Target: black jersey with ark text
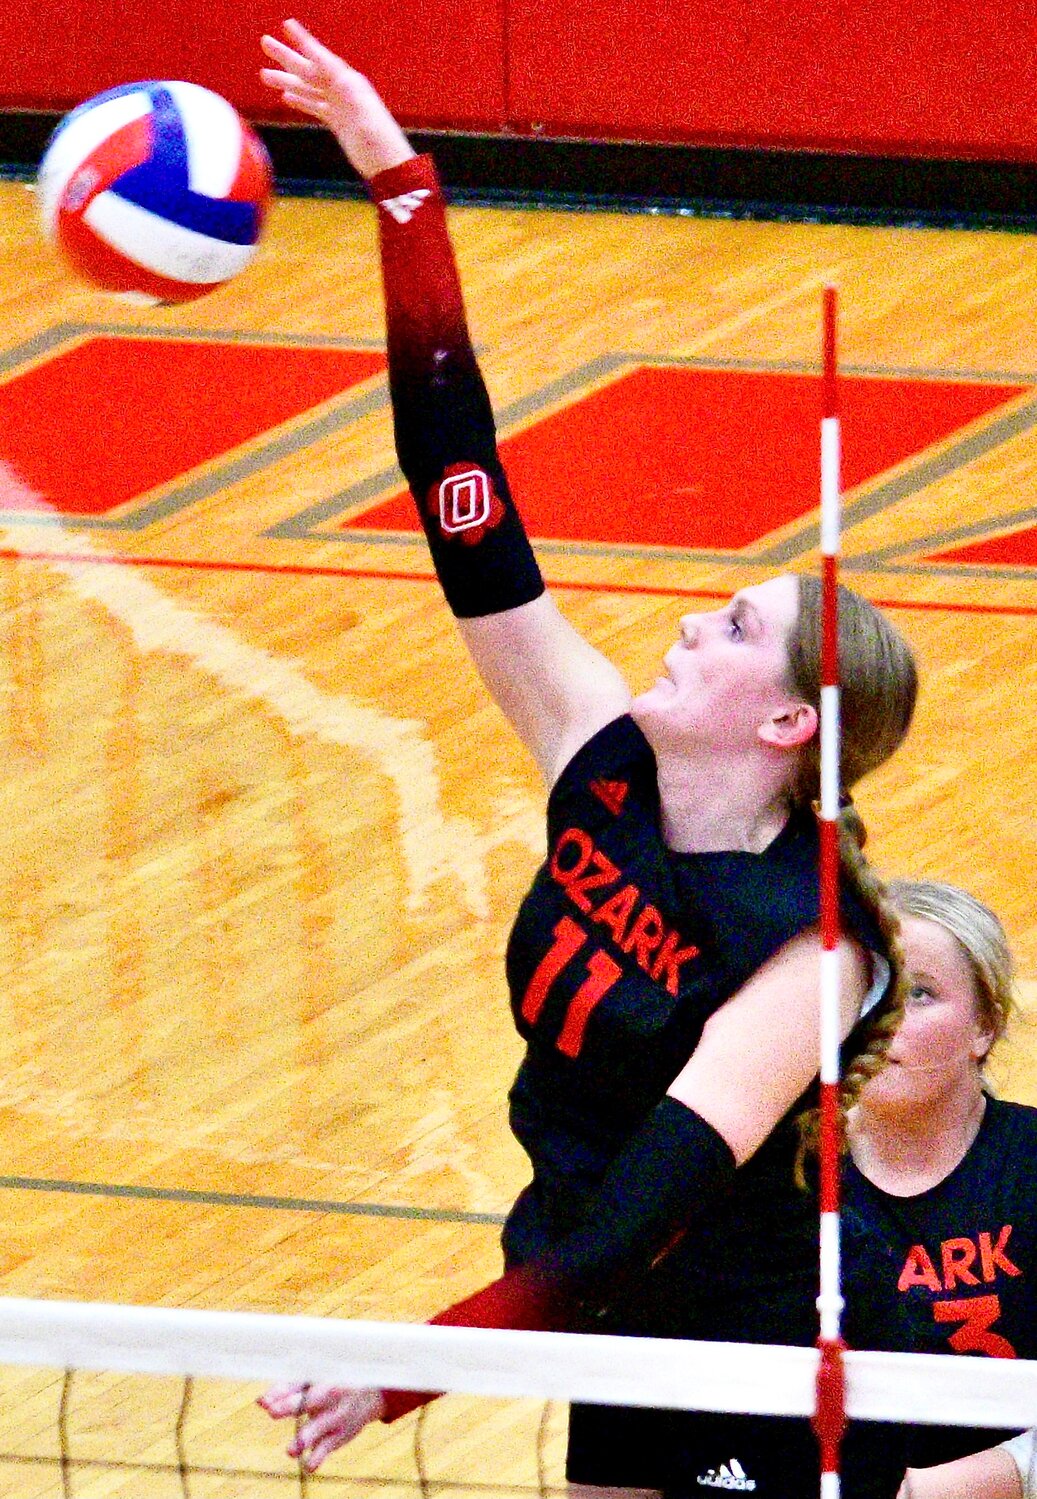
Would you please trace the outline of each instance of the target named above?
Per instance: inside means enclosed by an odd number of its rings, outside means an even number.
[[[1007,1358],[1037,1359],[1037,1109],[989,1098],[977,1137],[958,1166],[933,1188],[911,1197],[898,1197],[879,1190],[850,1163],[845,1182],[846,1211],[863,1221],[871,1233],[862,1243],[884,1242],[889,1254],[856,1269],[886,1279],[900,1306],[899,1334],[907,1351]],[[911,1466],[930,1466],[991,1446],[1008,1433],[919,1425],[911,1438]]]

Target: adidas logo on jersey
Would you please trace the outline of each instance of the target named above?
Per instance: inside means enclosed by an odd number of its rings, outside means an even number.
[[[623,781],[598,778],[590,783],[589,789],[606,807],[615,816],[619,816],[622,811],[629,788],[629,784]]]
[[[431,196],[431,189],[420,188],[400,195],[380,201],[380,206],[384,209],[401,225],[409,223],[424,201]]]
[[[710,1470],[697,1478],[697,1484],[702,1487],[735,1492],[748,1492],[756,1490],[756,1481],[748,1477],[744,1469],[737,1459],[731,1459],[730,1463],[722,1463],[717,1470]]]

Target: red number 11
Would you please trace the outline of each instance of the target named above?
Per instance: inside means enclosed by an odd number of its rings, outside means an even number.
[[[606,952],[597,948],[587,961],[587,976],[572,998],[564,1023],[556,1041],[557,1049],[574,1059],[580,1051],[587,1022],[592,1011],[621,976],[622,969]],[[561,972],[588,941],[588,935],[570,916],[564,916],[554,928],[554,943],[539,963],[530,981],[521,1005],[522,1017],[531,1025],[536,1023],[551,987]]]

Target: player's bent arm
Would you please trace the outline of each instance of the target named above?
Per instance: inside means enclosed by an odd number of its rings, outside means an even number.
[[[678,1236],[708,1221],[712,1204],[728,1188],[737,1166],[749,1158],[806,1089],[817,1072],[819,938],[813,929],[785,944],[709,1022],[699,1046],[664,1098],[612,1162],[578,1225],[542,1256],[433,1319],[453,1324],[567,1330],[611,1303],[626,1285],[638,1281]],[[866,991],[868,962],[854,943],[846,939],[841,946],[844,1031],[851,1027]],[[387,1399],[393,1415],[405,1408],[392,1394]]]
[[[458,620],[459,631],[488,690],[535,759],[548,785],[552,785],[573,755],[596,732],[628,709],[632,698],[622,674],[566,620],[549,594],[502,613]]]
[[[813,928],[783,946],[711,1020],[693,1056],[664,1097],[610,1165],[581,1222],[545,1253],[438,1315],[434,1322],[453,1325],[576,1331],[585,1326],[629,1284],[641,1278],[678,1237],[709,1221],[710,1208],[732,1181],[737,1165],[749,1158],[805,1090],[817,1071],[819,937]],[[856,944],[846,939],[841,945],[843,1032],[850,1030],[867,989],[868,962]],[[431,1397],[427,1393],[384,1391],[385,1419],[391,1421]]]
[[[1034,1489],[1023,1482],[1018,1465],[1003,1445],[935,1467],[909,1470],[898,1494],[898,1499],[1033,1499]]]
[[[820,1019],[818,992],[821,942],[815,927],[786,942],[708,1021],[694,1053],[668,1090],[669,1096],[700,1116],[727,1142],[739,1166],[752,1156],[812,1081],[818,1069]],[[841,1034],[846,1035],[855,1022],[868,987],[868,962],[858,943],[844,937],[840,945]]]

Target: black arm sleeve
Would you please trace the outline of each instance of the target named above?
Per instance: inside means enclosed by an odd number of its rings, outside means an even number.
[[[708,1210],[727,1187],[735,1170],[735,1157],[725,1139],[695,1111],[667,1095],[611,1165],[581,1226],[567,1234],[536,1266],[557,1281],[567,1296],[592,1315],[607,1307],[624,1285],[638,1281],[660,1257],[674,1246],[704,1210]]]
[[[491,614],[531,601],[543,592],[543,581],[512,498],[498,454],[492,409],[468,333],[462,294],[435,171],[430,157],[415,157],[373,178],[368,187],[377,206],[386,307],[389,376],[398,459],[415,499],[448,604],[460,618]]]
[[[567,1235],[545,1256],[516,1269],[430,1320],[439,1325],[501,1327],[531,1330],[587,1330],[593,1316],[611,1302],[623,1286],[639,1279],[725,1191],[735,1172],[734,1155],[726,1141],[698,1113],[666,1096],[609,1169],[582,1225]],[[429,1393],[386,1391],[384,1420],[391,1421],[434,1397]]]

